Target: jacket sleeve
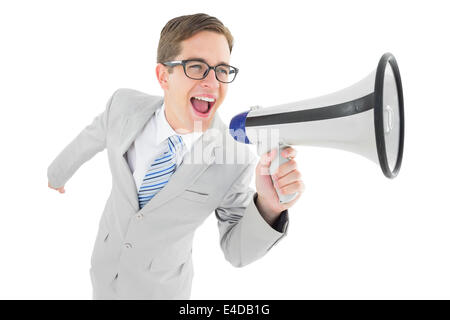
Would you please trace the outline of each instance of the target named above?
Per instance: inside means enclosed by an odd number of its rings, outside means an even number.
[[[47,169],[47,174],[48,180],[51,186],[57,188],[64,186],[81,165],[90,159],[99,152],[105,149],[109,114],[112,101],[116,91],[107,102],[106,109],[94,119],[92,123],[83,129],[59,154],[52,162]]]
[[[258,210],[255,204],[257,194],[249,186],[254,170],[255,164],[253,163],[247,166],[231,186],[222,200],[220,206],[215,210],[220,236],[220,244],[226,260],[236,267],[242,267],[262,257],[277,243],[287,234],[288,223],[289,223],[287,210],[281,213],[280,217],[276,222],[273,227],[266,222]]]

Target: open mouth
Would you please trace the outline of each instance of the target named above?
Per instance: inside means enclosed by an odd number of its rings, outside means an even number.
[[[203,97],[192,97],[190,100],[191,104],[196,115],[200,116],[201,117],[208,117],[215,103],[215,99],[211,98]]]

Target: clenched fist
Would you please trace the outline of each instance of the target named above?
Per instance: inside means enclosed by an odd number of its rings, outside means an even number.
[[[55,190],[59,191],[61,193],[65,193],[65,191],[64,186],[57,188],[52,187],[48,181],[48,187]]]

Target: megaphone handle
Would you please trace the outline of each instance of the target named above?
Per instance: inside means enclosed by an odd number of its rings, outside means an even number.
[[[283,144],[279,146],[276,158],[272,161],[270,167],[269,166],[269,171],[271,175],[272,181],[273,183],[273,179],[272,176],[281,165],[289,161],[290,160],[281,156],[282,151],[288,147],[288,145]],[[298,192],[291,194],[281,194],[279,190],[275,186],[275,189],[278,195],[280,203],[285,203],[289,202],[295,198],[297,196]]]

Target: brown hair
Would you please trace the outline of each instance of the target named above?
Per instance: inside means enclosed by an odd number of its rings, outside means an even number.
[[[187,15],[176,17],[167,22],[167,23],[161,31],[159,43],[157,51],[157,63],[161,63],[172,60],[179,55],[182,49],[181,46],[181,42],[191,37],[201,31],[211,31],[216,32],[225,36],[229,46],[230,52],[231,53],[233,45],[233,37],[228,28],[224,26],[220,20],[216,18],[203,13],[199,13],[197,14]],[[169,72],[172,72],[171,68],[169,68]]]

